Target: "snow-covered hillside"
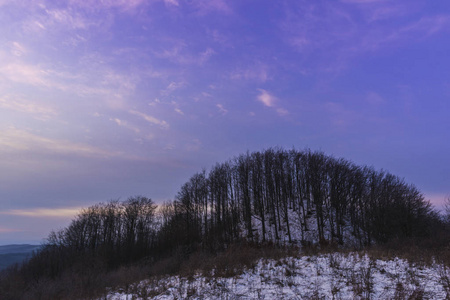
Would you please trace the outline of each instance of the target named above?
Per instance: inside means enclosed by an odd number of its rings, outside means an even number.
[[[450,299],[450,270],[441,264],[435,263],[429,265],[413,264],[404,259],[380,260],[371,259],[368,255],[356,253],[345,254],[339,253],[314,256],[304,256],[299,258],[289,257],[280,260],[260,259],[253,268],[246,269],[243,273],[230,278],[218,277],[213,274],[203,275],[198,274],[189,278],[177,276],[169,276],[142,281],[127,288],[109,292],[106,298],[110,300],[141,299]]]

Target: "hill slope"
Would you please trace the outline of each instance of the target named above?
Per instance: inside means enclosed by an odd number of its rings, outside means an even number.
[[[197,274],[191,277],[169,276],[151,280],[146,280],[108,294],[106,298],[110,300],[141,299],[184,299],[448,299],[450,295],[450,270],[442,265],[434,263],[428,266],[410,263],[406,260],[397,258],[389,260],[372,259],[367,255],[355,253],[346,254],[336,253],[316,256],[304,256],[299,258],[289,257],[280,260],[266,259],[259,260],[253,268],[246,269],[243,273],[230,277],[213,276],[214,270],[208,275]]]
[[[8,245],[0,246],[0,270],[2,270],[13,264],[22,262],[31,255],[32,252],[39,249],[40,245],[36,245],[22,244],[18,245],[14,244],[15,245]]]

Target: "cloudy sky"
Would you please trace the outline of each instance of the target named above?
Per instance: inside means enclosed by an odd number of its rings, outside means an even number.
[[[244,0],[0,0],[0,244],[39,242],[52,230],[64,227],[79,209],[99,202],[139,195],[147,196],[159,203],[173,198],[181,185],[194,173],[245,152],[275,147],[317,150],[361,164],[387,170],[417,186],[428,199],[439,205],[450,192],[450,3],[446,0],[282,0],[276,1]]]

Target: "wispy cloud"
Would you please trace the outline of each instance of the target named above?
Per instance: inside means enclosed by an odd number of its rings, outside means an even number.
[[[199,59],[198,61],[201,65],[208,61],[216,52],[211,48],[209,46],[207,49],[199,54]]]
[[[28,51],[25,47],[25,46],[18,42],[14,41],[15,42],[12,42],[10,47],[11,51],[11,55],[12,54],[17,57],[19,57],[27,53]]]
[[[78,13],[74,12],[74,10],[56,9],[46,9],[47,16],[49,17],[44,20],[48,21],[43,25],[48,28],[50,25],[55,26],[66,26],[71,29],[87,29],[91,26],[96,24],[91,20],[87,19]]]
[[[176,90],[183,88],[186,85],[185,82],[176,82],[172,81],[166,88],[161,91],[161,95],[166,96],[170,94]]]
[[[393,29],[391,28],[373,30],[366,32],[366,35],[361,39],[359,44],[355,43],[352,47],[353,52],[358,53],[373,52],[388,47],[400,46],[409,42],[418,42],[432,35],[445,30],[449,31],[450,19],[450,15],[440,15],[438,16],[421,18],[421,19],[404,25],[398,28]]]
[[[111,14],[105,10],[101,17],[95,14],[95,10],[105,8],[100,6],[95,9],[88,3],[81,4],[76,1],[66,1],[64,5],[60,5],[56,8],[54,4],[47,0],[42,1],[22,1],[22,10],[31,12],[28,14],[23,14],[23,18],[18,20],[21,22],[21,26],[15,28],[21,28],[22,32],[28,35],[33,34],[38,34],[42,40],[48,42],[52,41],[55,47],[61,43],[65,43],[70,40],[78,39],[77,43],[84,41],[95,32],[94,27],[98,30],[103,30],[108,29],[111,25]],[[95,1],[99,3],[104,1]]]
[[[180,115],[184,115],[184,113],[180,108],[178,102],[174,101],[171,101],[171,105],[172,105],[175,112]]]
[[[111,69],[106,69],[101,72],[102,74],[102,79],[101,84],[109,87],[113,86],[117,86],[121,92],[130,93],[134,91],[136,87],[136,85],[140,80],[139,76],[134,74],[130,75],[115,71]]]
[[[96,64],[90,60],[83,63],[83,67],[74,69],[54,68],[26,63],[18,61],[0,67],[0,80],[3,76],[4,81],[31,86],[44,90],[57,90],[68,94],[72,97],[75,95],[81,97],[95,97],[108,107],[112,109],[123,109],[126,107],[125,98],[130,96],[135,92],[136,86],[141,80],[139,74],[120,71],[107,66]],[[14,105],[18,108],[19,102]],[[1,56],[3,58],[7,59],[7,57]]]
[[[44,208],[22,209],[15,209],[3,211],[0,211],[0,215],[7,215],[27,217],[40,218],[65,218],[72,217],[76,215],[81,211],[82,207],[68,207],[66,208]],[[3,231],[6,232],[12,232],[10,231]],[[0,230],[1,233],[1,227]]]
[[[221,104],[216,104],[216,106],[219,110],[219,112],[223,115],[227,114],[228,112],[228,110],[224,108],[225,107]]]
[[[369,53],[399,47],[418,42],[440,32],[449,31],[450,15],[446,14],[428,15],[422,15],[419,19],[415,14],[421,8],[408,1],[395,3],[391,1],[363,0],[348,0],[337,2],[315,2],[289,5],[285,11],[285,19],[279,24],[283,33],[285,41],[297,51],[302,54],[299,64],[312,70],[327,71],[339,71],[346,67],[356,57],[365,55]],[[327,49],[333,49],[332,53]]]
[[[403,27],[399,30],[399,34],[404,33],[421,33],[427,35],[431,35],[437,33],[441,31],[450,31],[449,27],[450,21],[450,15],[444,15],[440,15],[423,17],[419,20]]]
[[[24,113],[35,115],[36,118],[41,119],[47,119],[53,116],[56,116],[57,114],[56,110],[48,105],[35,103],[35,101],[24,100],[19,97],[14,97],[8,96],[10,97],[0,98],[0,108],[11,110],[19,112]]]
[[[160,120],[154,117],[138,111],[134,110],[130,110],[129,113],[137,116],[152,124],[157,125],[158,125],[162,128],[165,129],[169,128],[169,124],[165,121],[164,120]]]
[[[14,62],[0,67],[0,76],[2,76],[9,81],[17,83],[30,85],[42,88],[52,88],[67,91],[73,91],[81,94],[85,93],[90,94],[99,94],[104,93],[105,89],[90,86],[75,82],[85,77],[82,75],[77,75],[61,72],[47,68],[38,65],[28,64],[20,62]],[[103,84],[112,83],[116,83],[106,76],[105,76],[108,81]]]
[[[281,116],[285,116],[289,114],[288,110],[287,110],[283,108],[277,108],[276,110],[279,115]]]
[[[157,98],[155,98],[155,99],[147,104],[150,106],[155,106],[160,104],[162,102]]]
[[[140,7],[151,4],[155,2],[164,2],[168,6],[173,6],[177,7],[183,4],[192,5],[197,11],[197,13],[202,15],[214,12],[219,12],[228,14],[232,12],[232,11],[227,2],[223,0],[208,0],[210,1],[202,0],[187,1],[173,0],[155,0],[151,1],[145,0],[104,0],[100,1],[94,0],[70,0],[70,3],[77,6],[92,9],[111,8],[115,8],[119,9],[124,12],[131,13],[137,12]]]
[[[118,126],[134,131],[136,133],[140,133],[140,129],[136,127],[131,125],[126,121],[116,118],[110,118],[110,121],[112,121],[118,125]]]
[[[277,100],[277,98],[272,95],[267,91],[263,89],[259,89],[257,90],[261,93],[257,96],[258,101],[259,101],[268,107],[273,107],[275,104]]]
[[[268,67],[266,64],[260,63],[256,63],[255,66],[247,68],[240,68],[232,73],[231,75],[231,79],[240,80],[244,79],[247,80],[254,80],[260,82],[265,82],[270,78],[269,75]]]
[[[179,2],[176,0],[164,0],[164,3],[167,5],[179,6]]]
[[[57,154],[72,155],[88,157],[107,157],[120,156],[121,154],[116,152],[112,152],[88,145],[64,140],[54,139],[38,135],[27,131],[14,128],[8,128],[10,129],[0,131],[0,152],[28,152],[48,154]]]
[[[289,112],[284,108],[279,106],[279,99],[267,91],[263,89],[259,89],[257,90],[261,93],[257,96],[257,100],[263,104],[264,106],[269,107],[275,110],[279,116],[285,116],[289,114]]]
[[[10,228],[0,227],[0,233],[6,233],[19,232],[22,230],[14,229]],[[0,5],[1,7],[1,2]],[[1,211],[0,213],[1,215]]]
[[[70,4],[75,6],[87,8],[93,10],[104,9],[117,8],[124,12],[134,12],[138,8],[143,5],[150,1],[144,0],[104,0],[100,1],[96,0],[70,0]]]
[[[209,47],[201,51],[194,50],[189,48],[187,43],[182,40],[177,40],[171,39],[167,42],[167,38],[165,42],[169,44],[165,48],[153,51],[154,56],[158,58],[165,59],[177,64],[186,65],[202,65],[209,61],[210,58],[216,53],[213,48]]]
[[[20,63],[11,63],[0,67],[0,75],[11,81],[19,83],[23,83],[43,87],[51,87],[56,85],[49,79],[49,71],[45,69],[41,68],[37,66]]]

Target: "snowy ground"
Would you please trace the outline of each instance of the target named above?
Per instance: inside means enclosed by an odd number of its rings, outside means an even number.
[[[210,273],[208,276],[198,275],[188,278],[177,276],[169,276],[156,279],[143,281],[127,288],[112,292],[105,298],[110,300],[135,299],[450,299],[450,270],[442,265],[434,263],[429,266],[413,264],[405,260],[396,258],[388,261],[372,259],[368,256],[355,253],[346,254],[338,253],[315,256],[305,256],[298,258],[289,257],[277,260],[260,259],[254,268],[247,269],[243,273],[230,278],[217,277]]]

